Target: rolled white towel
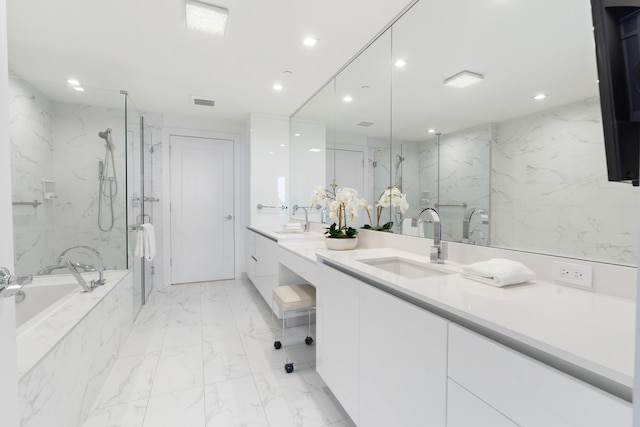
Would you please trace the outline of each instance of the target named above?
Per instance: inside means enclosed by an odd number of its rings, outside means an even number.
[[[523,264],[516,261],[505,259],[495,258],[487,261],[479,262],[461,267],[460,273],[463,277],[498,287],[527,282],[535,279],[535,274]]]
[[[143,245],[144,253],[140,256],[144,256],[147,261],[152,261],[156,253],[156,246],[155,233],[153,225],[149,223],[142,224],[143,234]]]

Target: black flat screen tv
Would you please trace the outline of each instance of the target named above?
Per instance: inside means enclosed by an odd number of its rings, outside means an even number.
[[[640,181],[639,167],[640,161],[640,0],[591,0],[600,95],[608,177],[609,181],[632,182],[636,187]]]

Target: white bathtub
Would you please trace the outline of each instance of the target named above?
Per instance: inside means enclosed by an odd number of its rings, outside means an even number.
[[[33,283],[23,288],[27,296],[23,302],[16,303],[17,319],[21,324],[17,331],[17,347],[21,427],[60,426],[80,426],[88,413],[121,347],[128,336],[133,324],[133,279],[130,271],[106,271],[105,276],[106,284],[89,293],[84,293],[73,277],[69,275],[37,276]],[[85,279],[97,278],[97,273],[82,274]]]
[[[69,298],[70,298],[73,292],[79,292],[81,289],[79,285],[75,283],[68,283],[70,279],[66,279],[64,283],[49,282],[47,279],[36,277],[33,283],[22,288],[26,296],[21,302],[16,302],[16,325],[18,329],[18,334],[39,320],[54,311]]]

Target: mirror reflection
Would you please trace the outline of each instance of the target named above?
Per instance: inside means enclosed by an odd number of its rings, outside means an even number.
[[[464,0],[432,2],[420,0],[384,34],[393,40],[388,50],[374,43],[336,77],[335,111],[336,123],[336,146],[359,135],[367,140],[369,169],[364,195],[371,204],[386,187],[394,184],[406,195],[410,208],[403,214],[389,208],[384,219],[394,221],[394,232],[431,238],[434,233],[426,221],[413,228],[414,220],[424,208],[434,208],[441,214],[443,239],[460,242],[567,256],[635,266],[638,205],[637,194],[631,186],[607,181],[589,0],[518,2]],[[363,104],[352,102],[346,110],[342,88],[357,87],[357,75],[379,82],[387,79],[387,99],[380,97]],[[357,133],[354,124],[364,120],[375,123]],[[393,118],[389,121],[366,120],[378,114]],[[343,169],[336,164],[336,177]]]
[[[16,271],[35,274],[68,274],[67,267],[56,265],[56,258],[67,248],[83,245],[97,249],[103,256],[105,269],[123,269],[127,268],[126,249],[126,175],[124,98],[118,91],[84,88],[88,92],[105,94],[117,108],[88,105],[72,94],[73,88],[47,82],[33,81],[12,77],[9,83],[10,124],[9,129],[12,148],[12,188],[15,264]],[[78,254],[73,261],[82,266],[80,271],[97,268],[95,259]],[[68,93],[63,101],[57,96],[58,92]]]

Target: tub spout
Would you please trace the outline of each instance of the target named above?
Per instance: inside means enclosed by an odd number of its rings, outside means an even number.
[[[104,264],[102,256],[99,251],[91,247],[82,245],[80,246],[75,246],[65,249],[59,256],[56,263],[58,265],[63,265],[62,261],[68,252],[75,249],[84,249],[95,255],[98,261],[98,272],[99,278],[96,280],[92,280],[88,285],[78,270],[78,265],[67,259],[66,265],[70,272],[82,287],[85,292],[90,292],[98,286],[104,285],[105,281],[104,276]]]
[[[8,269],[3,266],[0,270],[0,296],[7,298],[15,295],[21,291],[22,287],[32,282],[32,275],[11,275]]]

